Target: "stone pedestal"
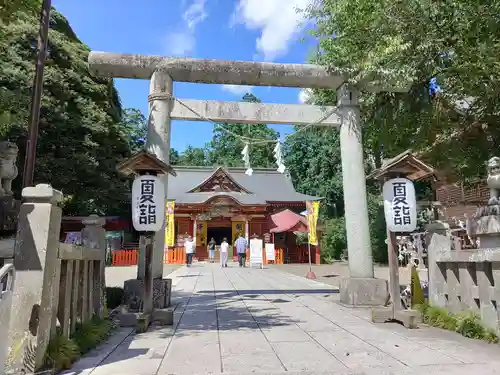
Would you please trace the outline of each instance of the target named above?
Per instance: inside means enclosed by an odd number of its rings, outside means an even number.
[[[347,305],[358,306],[385,306],[389,300],[388,282],[382,279],[368,278],[358,278],[351,277],[347,278],[343,278],[340,283],[340,302]]]
[[[468,235],[478,237],[480,244],[479,248],[483,249],[490,248],[496,248],[500,247],[500,215],[489,215],[476,218],[468,219],[467,222],[467,231]]]
[[[161,309],[169,307],[171,302],[171,297],[172,279],[153,279],[153,307],[156,309]],[[131,300],[136,297],[142,300],[144,291],[144,281],[137,279],[132,279],[124,281],[124,296],[125,304],[128,306]]]

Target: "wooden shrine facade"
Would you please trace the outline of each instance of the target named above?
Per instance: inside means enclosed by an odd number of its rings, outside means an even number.
[[[175,224],[176,246],[181,247],[186,236],[195,235],[197,244],[196,257],[201,261],[208,257],[207,244],[213,237],[218,246],[225,237],[232,246],[240,234],[247,238],[255,236],[264,240],[264,243],[274,243],[276,248],[283,249],[285,261],[296,262],[309,260],[304,255],[304,249],[297,248],[294,231],[307,231],[307,223],[304,217],[299,214],[305,210],[305,201],[319,198],[296,192],[290,179],[285,175],[270,169],[255,169],[251,176],[245,175],[245,169],[237,168],[224,168],[176,167],[177,177],[169,179],[167,199],[175,201]],[[319,246],[312,258],[319,263]]]

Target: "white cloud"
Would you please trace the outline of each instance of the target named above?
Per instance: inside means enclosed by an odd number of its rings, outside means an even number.
[[[208,14],[205,9],[206,0],[194,0],[187,7],[182,16],[184,23],[179,29],[183,31],[170,32],[167,36],[167,44],[166,48],[169,55],[178,56],[186,56],[193,52],[195,48],[196,42],[194,34],[195,34],[196,26],[206,18]],[[184,8],[186,4],[186,0],[182,4]]]
[[[311,95],[312,93],[310,89],[301,89],[299,93],[298,99],[300,103],[304,104],[309,103],[309,102],[311,99]]]
[[[225,84],[227,85],[222,85],[222,89],[237,95],[243,95],[247,93],[251,93],[253,89],[253,87],[244,85],[237,85]]]
[[[270,61],[280,56],[284,55],[288,51],[289,45],[304,26],[305,21],[304,14],[299,11],[305,9],[315,1],[313,0],[240,0],[233,15],[231,24],[243,24],[247,28],[253,30],[260,30],[260,35],[256,41],[256,45],[257,51],[263,55],[265,60]]]
[[[194,49],[195,45],[195,41],[194,36],[189,33],[177,33],[173,32],[175,33],[170,33],[167,37],[167,48],[170,55],[177,57],[185,56],[190,54]]]
[[[205,10],[205,6],[206,0],[194,0],[184,13],[182,18],[186,22],[188,29],[194,29],[198,23],[203,21],[207,16],[207,14]]]

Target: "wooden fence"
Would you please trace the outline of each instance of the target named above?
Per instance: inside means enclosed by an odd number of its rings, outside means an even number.
[[[58,304],[57,316],[62,332],[65,337],[70,337],[75,331],[76,323],[79,322],[83,323],[90,320],[94,315],[102,318],[104,314],[104,280],[102,280],[102,270],[104,259],[102,249],[92,249],[81,246],[61,243],[59,249],[58,257],[60,261],[59,299]]]
[[[118,250],[112,251],[112,266],[134,266],[138,264],[138,250],[134,249],[135,250]],[[164,257],[164,264],[185,264],[186,260],[185,252],[183,248],[175,248],[173,249],[165,250]],[[283,249],[276,249],[275,252],[276,252],[274,264],[283,264],[283,256],[284,252]],[[265,249],[263,249],[263,256],[264,264],[268,264],[265,254]],[[247,260],[249,260],[249,250],[247,250]]]
[[[273,261],[268,261],[266,256],[266,252],[265,248],[263,248],[262,253],[263,264],[283,264],[283,249],[275,249],[275,260]],[[246,263],[249,264],[250,260],[250,251],[251,250],[247,249],[246,254]]]

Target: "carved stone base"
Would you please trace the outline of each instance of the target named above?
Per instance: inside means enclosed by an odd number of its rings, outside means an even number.
[[[153,320],[163,326],[166,325],[173,325],[174,317],[174,310],[173,306],[165,309],[155,309],[153,312]]]
[[[153,307],[161,309],[169,307],[171,302],[171,297],[172,279],[153,279]],[[143,297],[144,284],[143,280],[134,279],[130,279],[125,281],[124,286],[124,297],[125,303],[128,307],[130,303],[135,297],[142,301]]]
[[[386,280],[371,278],[354,278],[348,277],[342,279],[340,283],[340,303],[350,306],[385,306],[389,297],[388,284]]]
[[[120,327],[133,327],[137,326],[138,319],[141,314],[142,313],[134,312],[130,312],[125,309],[121,309],[123,310],[118,313],[118,318]]]
[[[395,321],[402,323],[406,328],[410,329],[414,329],[418,328],[418,323],[421,322],[421,317],[420,313],[414,310],[400,310],[394,312],[392,306],[381,308],[372,310],[372,322],[377,323],[384,323],[388,322]]]
[[[145,313],[141,313],[143,314],[140,314],[137,320],[136,330],[135,328],[136,333],[143,333],[147,331],[152,320],[152,318],[151,314]]]

